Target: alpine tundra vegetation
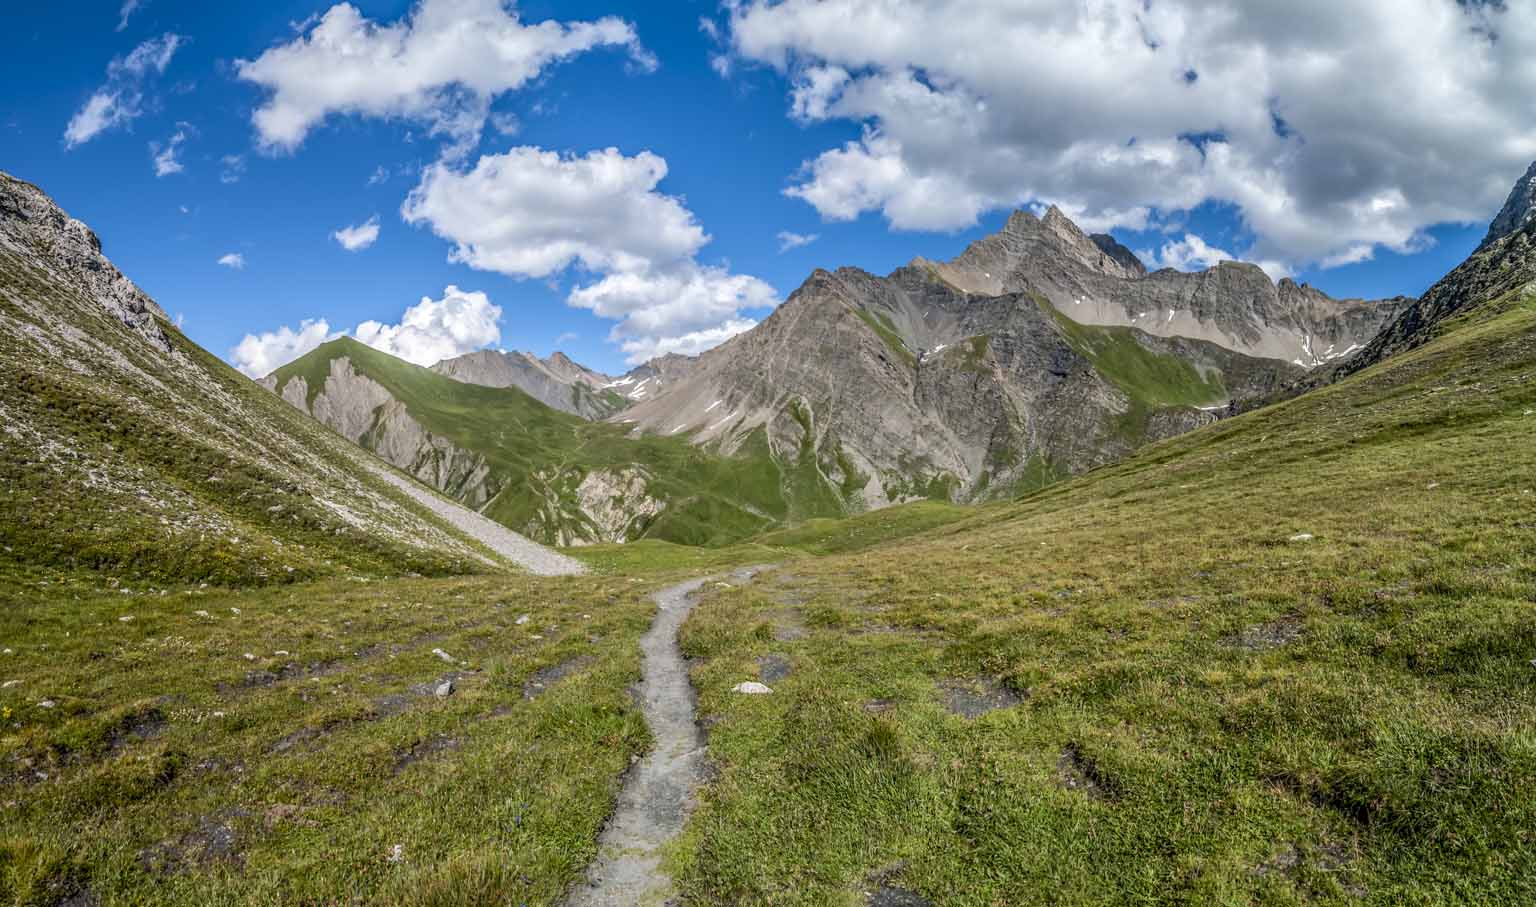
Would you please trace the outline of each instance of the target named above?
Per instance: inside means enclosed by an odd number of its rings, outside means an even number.
[[[1280,17],[1245,4],[1165,0],[1046,4],[928,0],[731,0],[678,14],[664,5],[443,0],[241,10],[134,0],[86,11],[8,10],[0,170],[0,903],[30,906],[224,905],[997,907],[1001,905],[1511,905],[1536,903],[1536,170],[1532,125],[1536,11],[1524,4],[1416,0],[1296,5]]]

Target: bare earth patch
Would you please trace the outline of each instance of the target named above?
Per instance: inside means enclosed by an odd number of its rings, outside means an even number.
[[[1024,702],[1024,698],[991,678],[976,679],[950,679],[939,682],[939,689],[946,708],[952,713],[968,719],[975,719],[994,711],[1016,707]]]

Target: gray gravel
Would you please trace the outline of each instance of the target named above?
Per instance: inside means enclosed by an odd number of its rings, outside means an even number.
[[[693,596],[708,580],[700,579],[669,588],[654,596],[659,609],[650,629],[641,639],[644,658],[640,696],[644,715],[654,740],[654,749],[630,770],[618,799],[615,812],[601,835],[599,856],[589,870],[587,885],[578,886],[568,901],[569,907],[663,907],[676,894],[673,882],[660,865],[663,847],[681,831],[696,803],[695,789],[704,774],[705,744],[694,715],[694,698],[687,667],[677,643],[677,633],[695,604]],[[764,568],[748,568],[732,575],[742,583]]]
[[[587,572],[585,564],[532,541],[479,514],[430,491],[425,487],[383,466],[374,466],[376,474],[408,495],[459,530],[536,575],[551,576],[579,575]]]

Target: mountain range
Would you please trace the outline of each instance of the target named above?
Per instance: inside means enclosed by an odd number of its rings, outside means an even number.
[[[718,488],[701,499],[742,518],[730,522],[744,533],[781,520],[846,515],[920,499],[979,501],[1009,497],[1123,458],[1142,445],[1191,430],[1301,381],[1308,372],[1351,356],[1409,306],[1411,299],[1338,300],[1286,278],[1277,284],[1256,266],[1228,261],[1203,272],[1147,271],[1135,255],[1106,235],[1089,236],[1054,206],[1041,216],[1017,211],[998,234],[979,240],[951,263],[919,259],[883,278],[852,268],[816,272],[761,325],[696,358],[664,356],[617,378],[586,369],[565,356],[483,351],[439,363],[431,371],[460,384],[508,391],[508,406],[518,393],[566,415],[623,426],[636,444],[683,440],[725,474],[744,469],[758,477],[750,493]],[[335,430],[438,489],[538,539],[563,545],[670,537],[666,511],[700,506],[697,488],[636,449],[617,447],[602,461],[573,462],[565,442],[507,457],[528,438],[466,430],[440,403],[472,392],[448,387],[415,393],[398,382],[403,365],[343,343],[324,347],[264,379],[264,385]],[[598,430],[572,424],[570,438]]]

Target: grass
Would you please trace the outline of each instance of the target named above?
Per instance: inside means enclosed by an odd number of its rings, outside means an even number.
[[[1520,904],[1536,899],[1536,734],[1536,537],[1533,520],[1536,301],[1516,293],[1464,317],[1436,342],[1331,388],[1146,449],[1126,462],[1012,502],[964,512],[908,508],[882,532],[866,518],[769,536],[816,552],[749,588],[723,592],[700,605],[683,633],[719,773],[673,859],[693,904],[856,904],[882,883],[917,892],[940,904]],[[732,685],[758,676],[768,657],[792,667],[768,697],[733,696]],[[953,712],[969,700],[1010,706],[969,718]]]
[[[576,501],[575,488],[589,472],[638,468],[647,476],[648,494],[667,504],[654,519],[633,525],[627,537],[696,545],[722,545],[739,541],[787,519],[842,513],[837,499],[815,472],[807,482],[802,462],[779,464],[769,453],[765,436],[747,440],[735,456],[725,457],[694,445],[683,435],[631,437],[627,426],[591,422],[550,409],[515,388],[491,388],[461,383],[398,360],[347,338],[328,344],[277,372],[280,387],[294,377],[304,377],[312,394],[322,387],[333,360],[346,356],[357,370],[382,385],[426,430],[485,461],[494,495],[484,514],[544,542],[598,537]]]
[[[100,576],[42,571],[12,579],[0,597],[3,689],[0,693],[0,889],[7,904],[54,904],[86,891],[95,903],[216,904],[333,903],[445,904],[556,903],[595,853],[595,841],[629,760],[648,746],[648,734],[626,688],[638,678],[638,637],[650,621],[649,586],[620,579],[537,580],[518,576],[378,582],[335,580],[264,590],[103,588]],[[434,690],[452,678],[453,695],[440,699]]]
[[[359,466],[362,458],[351,446],[256,387],[168,325],[162,327],[171,351],[162,353],[130,334],[98,304],[52,282],[47,274],[17,255],[0,249],[0,363],[0,576],[10,564],[100,570],[122,578],[167,583],[206,582],[229,585],[286,583],[356,571],[441,575],[486,569],[445,525]],[[63,323],[73,332],[54,335]]]
[[[917,357],[907,346],[888,316],[883,313],[872,313],[862,308],[855,308],[855,314],[871,328],[897,358],[901,362],[909,368],[916,368]]]
[[[1052,316],[1073,348],[1091,362],[1097,371],[1124,393],[1135,403],[1147,408],[1174,406],[1196,406],[1224,401],[1228,395],[1219,375],[1205,376],[1190,363],[1178,357],[1154,352],[1138,341],[1138,333],[1134,328],[1087,326],[1075,322],[1044,300],[1037,298],[1037,304]]]
[[[1536,383],[1536,298],[1512,292],[1440,326],[1436,341],[1329,388],[1142,450],[1122,464],[1052,485],[1050,463],[1031,464],[1044,486],[1008,503],[968,509],[932,500],[837,520],[812,518],[715,549],[658,539],[580,550],[595,575],[551,580],[489,571],[431,520],[359,473],[356,452],[170,333],[194,370],[175,372],[88,305],[65,318],[104,344],[86,368],[124,361],[115,373],[74,372],[27,344],[59,290],[10,255],[0,259],[0,416],[0,896],[9,904],[558,904],[582,873],[631,760],[651,744],[631,693],[657,587],[749,562],[782,565],[751,586],[710,589],[683,631],[715,773],[669,862],[690,905],[863,905],[872,889],[904,889],[940,904],[1526,904],[1536,899],[1536,553]],[[729,500],[782,492],[788,479],[761,449],[727,468],[671,438],[640,449],[493,395],[456,395],[403,370],[385,375],[426,410],[482,433],[502,417],[572,464],[632,462],[616,452],[644,449],[660,471]],[[1106,334],[1079,339],[1150,408],[1198,389]],[[676,536],[731,539],[744,530],[707,504],[684,515]],[[365,529],[337,520],[324,495],[377,518]],[[768,679],[772,696],[731,695],[737,682]]]

